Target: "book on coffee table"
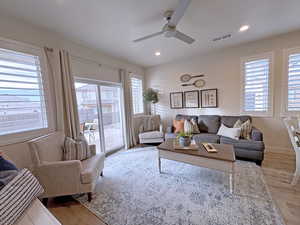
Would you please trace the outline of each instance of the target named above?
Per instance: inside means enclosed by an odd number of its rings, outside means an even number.
[[[208,143],[202,143],[202,144],[206,150],[207,152],[212,153],[217,153],[218,151],[217,150],[212,144]]]

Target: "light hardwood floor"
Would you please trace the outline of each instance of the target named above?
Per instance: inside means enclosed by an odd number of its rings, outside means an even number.
[[[262,166],[266,182],[271,193],[272,197],[279,209],[285,221],[286,225],[300,225],[300,183],[298,186],[294,187],[290,185],[291,175],[295,167],[295,155],[291,153],[282,153],[266,152],[264,161]],[[102,221],[80,204],[70,198],[61,198],[63,199],[50,200],[48,207],[49,209],[63,225],[106,225]]]

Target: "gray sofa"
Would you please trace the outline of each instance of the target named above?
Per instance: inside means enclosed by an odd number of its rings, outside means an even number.
[[[179,114],[176,116],[176,120],[185,119],[189,119],[193,118],[197,121],[199,129],[201,133],[193,135],[193,139],[198,143],[205,142],[214,143],[229,144],[233,145],[235,152],[237,158],[246,159],[254,161],[260,166],[263,160],[264,156],[264,150],[265,148],[263,140],[263,134],[257,128],[253,127],[251,133],[251,140],[242,139],[238,140],[233,139],[217,135],[220,126],[223,124],[228,127],[232,127],[239,118],[243,122],[247,121],[248,119],[252,120],[251,116],[229,116],[207,115],[193,116],[187,115],[183,115]],[[174,138],[177,136],[173,132],[173,127],[168,127],[165,135],[165,139]]]

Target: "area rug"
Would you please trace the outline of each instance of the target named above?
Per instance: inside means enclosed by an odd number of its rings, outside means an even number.
[[[92,201],[88,203],[86,195],[76,197],[76,199],[108,225],[232,225],[280,225],[284,223],[272,200],[265,184],[261,168],[253,163],[242,161],[237,161],[235,179],[235,193],[230,195],[228,175],[217,171],[168,160],[162,159],[162,173],[158,173],[157,151],[155,147],[148,147],[116,154],[108,157],[105,163],[104,177],[99,179],[96,188],[96,192]]]

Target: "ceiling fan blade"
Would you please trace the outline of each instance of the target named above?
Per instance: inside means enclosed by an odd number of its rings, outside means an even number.
[[[184,15],[185,12],[191,1],[192,0],[180,0],[179,4],[172,16],[170,22],[169,20],[169,25],[176,27],[179,22]]]
[[[164,31],[161,31],[156,33],[140,38],[133,41],[134,42],[139,42],[153,37],[158,36],[164,33]]]
[[[174,37],[186,43],[191,44],[195,41],[195,40],[187,35],[186,35],[183,33],[179,31],[176,31],[173,37]]]

